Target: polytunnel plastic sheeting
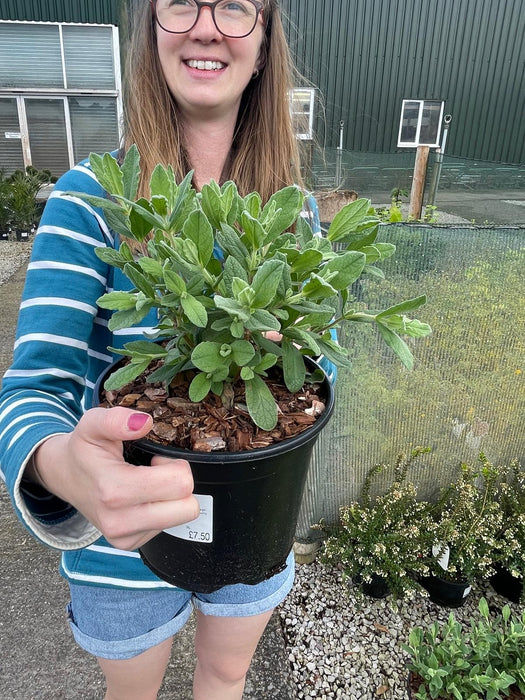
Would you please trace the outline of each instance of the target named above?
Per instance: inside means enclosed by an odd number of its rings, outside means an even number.
[[[333,418],[316,444],[304,496],[297,533],[299,540],[316,536],[309,527],[320,520],[336,522],[340,506],[358,498],[368,469],[377,463],[393,463],[398,455],[419,446],[430,446],[431,452],[418,458],[407,475],[417,485],[419,497],[432,499],[457,473],[461,462],[475,464],[481,451],[496,465],[508,464],[516,458],[525,463],[525,228],[438,227],[406,225],[383,226],[378,239],[396,243],[396,255],[381,265],[387,279],[368,277],[354,287],[357,308],[383,309],[402,300],[426,294],[428,303],[412,315],[433,326],[432,336],[408,341],[415,357],[414,370],[406,370],[380,338],[373,326],[348,323],[339,332],[340,343],[349,350],[353,368],[339,371],[336,387],[336,407]],[[373,493],[384,491],[385,484],[376,479]]]

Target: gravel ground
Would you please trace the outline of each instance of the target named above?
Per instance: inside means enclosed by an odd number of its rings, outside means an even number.
[[[8,280],[20,266],[26,263],[31,253],[31,241],[9,241],[0,241],[0,285]]]
[[[333,698],[348,700],[407,700],[407,656],[400,645],[407,640],[410,629],[415,626],[423,626],[436,620],[444,622],[452,610],[438,606],[431,602],[424,590],[413,592],[410,598],[396,602],[390,597],[378,600],[367,597],[357,599],[350,585],[343,582],[340,573],[316,561],[312,564],[298,565],[296,581],[292,592],[280,607],[281,623],[298,698],[325,700]],[[522,608],[497,595],[488,584],[473,589],[463,606],[453,611],[457,619],[469,627],[469,618],[478,616],[478,603],[481,596],[485,596],[491,609],[499,611],[507,602],[515,614],[521,614]]]

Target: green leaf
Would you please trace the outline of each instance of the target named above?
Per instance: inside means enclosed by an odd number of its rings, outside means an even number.
[[[312,333],[305,329],[300,328],[296,326],[287,328],[283,331],[287,338],[294,340],[301,344],[302,346],[311,350],[317,355],[322,354],[318,342],[318,338],[317,334]]]
[[[247,260],[249,255],[246,247],[240,239],[236,230],[227,224],[222,223],[220,230],[219,228],[216,234],[218,242],[225,255],[232,255],[245,270]]]
[[[381,261],[386,259],[394,254],[396,249],[395,245],[388,243],[375,243],[371,245],[364,246],[359,250],[366,255],[366,262],[368,265],[377,261]]]
[[[191,188],[193,175],[193,171],[189,171],[180,184],[176,189],[172,210],[168,222],[168,228],[170,232],[177,231],[181,229],[187,214],[194,208],[195,194],[194,190],[192,195]]]
[[[335,216],[327,232],[327,239],[332,242],[340,240],[348,233],[354,231],[359,224],[367,217],[370,206],[370,200],[361,198],[344,206]]]
[[[104,211],[104,216],[109,227],[115,232],[121,236],[129,238],[133,238],[133,235],[130,226],[129,218],[124,209],[120,207],[118,211],[115,209],[110,209],[106,207]]]
[[[136,304],[136,298],[135,293],[114,291],[103,295],[97,299],[97,304],[100,308],[114,310],[134,309]]]
[[[206,309],[203,304],[194,297],[188,294],[181,297],[181,305],[190,322],[194,325],[200,328],[205,328],[208,320],[208,315]]]
[[[91,167],[99,182],[109,194],[123,195],[123,178],[122,173],[116,160],[110,153],[106,153],[101,156],[91,152],[89,159]]]
[[[341,290],[347,288],[359,278],[364,269],[366,262],[366,257],[362,252],[356,251],[348,251],[331,260],[322,268],[321,277],[325,279],[330,274],[329,282],[331,286],[337,290]]]
[[[256,374],[252,379],[245,381],[246,399],[247,408],[250,415],[255,424],[263,430],[269,431],[273,429],[277,423],[277,407],[276,402],[266,384],[260,376]]]
[[[263,246],[266,238],[266,232],[261,223],[247,212],[242,212],[240,224],[244,232],[243,240],[248,241],[251,246],[252,250],[257,250]]]
[[[115,390],[120,388],[133,381],[145,371],[149,365],[151,360],[149,358],[138,362],[132,362],[120,368],[115,372],[105,381],[104,386],[105,390]]]
[[[260,194],[257,192],[252,192],[245,197],[243,202],[244,208],[252,217],[258,219],[261,213],[262,200]]]
[[[284,266],[283,262],[279,260],[274,259],[267,260],[260,266],[255,275],[252,282],[252,287],[255,293],[252,303],[252,308],[262,308],[268,305],[274,298],[281,280]]]
[[[421,295],[421,296],[404,301],[385,310],[376,315],[376,319],[381,319],[386,316],[397,314],[401,314],[412,311],[420,307],[426,303],[426,295]]]
[[[139,183],[140,171],[140,160],[139,151],[134,143],[127,151],[121,168],[122,176],[123,194],[127,199],[132,200],[136,198]]]
[[[165,223],[164,218],[158,215],[154,210],[148,200],[142,198],[134,202],[123,199],[123,205],[127,204],[131,207],[130,218],[143,220],[140,226],[144,229],[148,223],[149,225],[148,233],[152,229],[163,229]]]
[[[234,338],[243,338],[244,334],[244,326],[242,322],[240,321],[232,321],[229,327],[231,333]]]
[[[203,372],[212,373],[220,367],[224,366],[225,362],[220,353],[221,344],[209,341],[205,341],[198,344],[194,349],[191,355],[191,360],[194,365]]]
[[[198,209],[190,213],[186,221],[183,226],[183,234],[195,243],[198,251],[198,257],[200,264],[204,267],[207,265],[213,253],[214,243],[213,230],[211,225],[205,215],[201,210]]]
[[[413,368],[414,359],[412,354],[406,343],[393,331],[388,328],[382,323],[378,322],[377,326],[385,342],[395,353],[407,369],[412,370]]]
[[[207,217],[214,228],[220,229],[221,225],[226,222],[226,218],[223,214],[221,195],[220,189],[214,186],[212,183],[203,185],[201,192],[201,202],[202,208]]]
[[[240,376],[244,381],[252,379],[255,375],[255,372],[250,368],[245,366],[241,368]]]
[[[147,279],[137,267],[135,263],[127,263],[124,267],[124,273],[139,291],[142,291],[148,298],[153,299],[155,296],[155,292],[153,287]]]
[[[267,241],[271,241],[292,225],[298,217],[303,207],[304,196],[300,188],[294,185],[282,189],[272,195],[264,207],[261,216],[261,220],[267,231]],[[275,213],[271,219],[267,222],[266,218],[273,207],[275,207]]]
[[[167,350],[157,343],[151,341],[141,340],[128,342],[124,345],[124,349],[133,356],[139,356],[148,357],[152,359],[164,357],[167,355]]]
[[[195,375],[195,376],[190,384],[188,393],[191,401],[196,402],[202,401],[210,391],[212,382],[204,373],[200,373]]]
[[[261,360],[254,368],[255,371],[260,374],[264,372],[276,364],[278,358],[276,354],[270,353],[265,354]]]
[[[304,384],[306,372],[303,356],[298,349],[294,346],[292,342],[287,339],[283,339],[282,343],[283,359],[283,366],[284,380],[288,390],[292,393],[298,392]]]
[[[108,323],[108,327],[112,332],[120,330],[124,328],[133,327],[142,321],[149,312],[151,308],[151,304],[146,304],[140,309],[121,310],[114,313]]]
[[[141,269],[145,274],[158,278],[162,278],[164,274],[164,270],[162,265],[160,262],[149,257],[140,257],[137,261]]]
[[[320,349],[322,355],[324,355],[328,360],[336,365],[336,366],[344,368],[351,368],[352,364],[348,357],[348,351],[340,346],[339,346],[337,342],[330,338],[323,338],[317,339],[317,343]]]
[[[144,241],[144,240],[152,229],[152,225],[140,212],[135,209],[131,209],[129,216],[129,224],[132,235],[134,239],[140,242]],[[150,207],[148,200],[140,200],[142,209],[149,209]]]
[[[255,354],[255,350],[251,343],[245,340],[235,340],[231,345],[234,362],[241,367],[248,364]]]
[[[223,293],[227,296],[232,294],[232,280],[236,277],[248,283],[248,276],[246,271],[242,265],[238,261],[234,256],[228,256],[224,264],[222,282],[225,288]]]
[[[183,278],[178,274],[168,268],[164,268],[163,273],[164,281],[168,290],[180,296],[186,292],[186,285]]]
[[[271,313],[264,309],[256,309],[251,315],[250,317],[245,320],[245,326],[248,330],[255,331],[268,331],[273,330],[279,332],[281,329],[281,325],[278,319],[275,318]]]
[[[305,245],[313,239],[314,235],[311,227],[305,217],[299,216],[296,223],[295,237],[296,237],[298,245],[300,249],[304,249]]]
[[[312,249],[307,249],[299,253],[291,265],[291,270],[293,274],[297,275],[299,279],[303,279],[309,275],[311,271],[319,266],[323,259],[323,255],[320,251]]]
[[[225,311],[236,320],[246,322],[249,320],[250,316],[249,312],[238,302],[233,299],[226,298],[216,294],[213,299],[217,308],[221,309]]]
[[[330,284],[318,275],[313,272],[310,278],[303,287],[302,292],[305,296],[311,299],[325,299],[337,295],[337,290]]]
[[[174,183],[169,176],[168,171],[161,164],[157,164],[154,169],[151,175],[149,184],[151,197],[158,196],[163,196],[171,204],[173,199]]]
[[[168,200],[162,195],[154,195],[151,199],[151,204],[154,212],[162,217],[166,217],[168,213]]]

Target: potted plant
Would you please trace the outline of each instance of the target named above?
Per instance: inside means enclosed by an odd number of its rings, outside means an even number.
[[[8,240],[10,229],[10,212],[8,204],[9,202],[9,184],[3,170],[0,170],[0,240]]]
[[[17,240],[28,240],[30,233],[34,232],[39,220],[39,207],[37,201],[37,194],[43,186],[56,180],[49,170],[38,170],[31,166],[27,166],[25,171],[17,170],[7,179],[8,187],[7,208],[9,212],[11,226],[15,232]]]
[[[501,529],[503,518],[502,510],[496,499],[499,472],[481,452],[478,469],[466,464],[461,465],[459,475],[455,482],[443,490],[441,496],[433,510],[435,542],[431,552],[426,559],[432,575],[420,579],[420,583],[428,591],[433,602],[450,607],[457,607],[463,604],[471,589],[471,584],[477,579],[488,579],[494,572],[494,555],[496,543],[496,535]]]
[[[347,352],[332,339],[332,332],[343,320],[376,324],[381,335],[408,368],[414,358],[400,334],[416,337],[430,333],[428,325],[404,316],[426,301],[422,295],[379,312],[355,307],[348,288],[365,272],[380,274],[373,264],[394,253],[392,245],[375,243],[379,221],[369,214],[370,201],[361,199],[347,206],[334,219],[326,238],[316,237],[301,213],[305,197],[299,187],[287,187],[273,195],[263,207],[256,191],[242,198],[233,182],[205,185],[198,194],[191,186],[191,172],[177,185],[171,168],[157,165],[150,180],[150,199],[136,198],[140,167],[138,150],[132,146],[120,166],[110,154],[90,156],[90,165],[109,198],[80,195],[103,210],[110,225],[124,239],[118,250],[97,248],[95,253],[108,264],[121,268],[130,282],[130,291],[113,291],[98,299],[99,306],[115,311],[109,323],[110,331],[131,326],[155,312],[155,332],[148,338],[114,350],[128,360],[104,381],[107,405],[148,406],[164,426],[154,428],[148,440],[137,441],[128,449],[128,458],[144,465],[154,452],[189,458],[202,507],[202,523],[158,535],[140,549],[145,562],[159,575],[177,585],[200,591],[238,581],[257,582],[282,566],[291,547],[310,453],[317,434],[329,417],[333,400],[330,383],[311,358],[321,356],[341,366],[348,365]],[[203,581],[195,581],[197,564],[202,564]],[[151,403],[130,403],[137,395]],[[278,343],[266,336],[272,332],[280,334]],[[174,557],[165,553],[164,546],[176,551]],[[127,240],[133,239],[133,253]]]
[[[433,542],[433,522],[429,517],[430,504],[424,501],[418,501],[416,487],[407,478],[408,469],[415,459],[429,450],[425,448],[415,448],[408,457],[401,453],[394,465],[376,465],[369,470],[363,486],[360,500],[341,507],[339,524],[329,527],[322,524],[316,527],[325,530],[329,535],[324,544],[322,555],[324,560],[342,567],[344,577],[358,583],[358,590],[373,597],[382,597],[390,593],[401,598],[407,591],[417,587],[416,577],[429,575],[428,565],[423,555]],[[390,484],[383,495],[372,498],[370,492],[374,479],[379,476],[387,479],[390,474]]]
[[[510,608],[506,606],[495,616],[490,615],[488,603],[483,597],[479,603],[480,617],[478,621],[472,620],[469,632],[464,631],[452,612],[444,625],[434,622],[427,627],[417,627],[410,631],[408,644],[402,644],[403,648],[409,655],[409,697],[415,700],[495,700],[499,698],[510,698],[517,700],[525,698],[525,610],[520,617],[512,616]]]
[[[519,463],[515,460],[504,473],[503,478],[499,486],[497,498],[503,513],[503,520],[502,527],[496,538],[496,545],[494,555],[496,572],[490,579],[493,588],[513,602],[518,602],[525,596],[525,473]]]

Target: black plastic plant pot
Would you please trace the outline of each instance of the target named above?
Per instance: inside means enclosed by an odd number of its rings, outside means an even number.
[[[387,581],[385,578],[376,574],[373,574],[370,582],[364,582],[361,584],[361,588],[364,594],[377,599],[381,599],[390,595],[391,591]]]
[[[503,596],[512,602],[516,603],[520,602],[525,592],[525,580],[514,577],[509,570],[500,566],[496,566],[496,573],[490,578],[490,582],[494,590],[499,594]]]
[[[471,590],[470,584],[466,582],[454,582],[446,580],[436,576],[420,577],[419,582],[427,591],[432,602],[443,607],[457,608],[462,606],[465,602]]]
[[[21,230],[17,229],[15,230],[16,240],[19,241],[28,241],[29,239],[29,233],[26,229]]]
[[[144,562],[157,576],[173,585],[196,592],[208,593],[230,584],[257,584],[282,570],[292,546],[312,451],[319,434],[331,417],[334,405],[334,390],[326,375],[323,382],[323,396],[326,400],[325,412],[314,423],[298,435],[267,447],[248,451],[204,453],[162,445],[143,439],[123,444],[125,458],[131,464],[148,465],[154,455],[188,460],[192,469],[195,493],[201,505],[201,514],[196,520],[161,533],[142,546],[139,551]]]

